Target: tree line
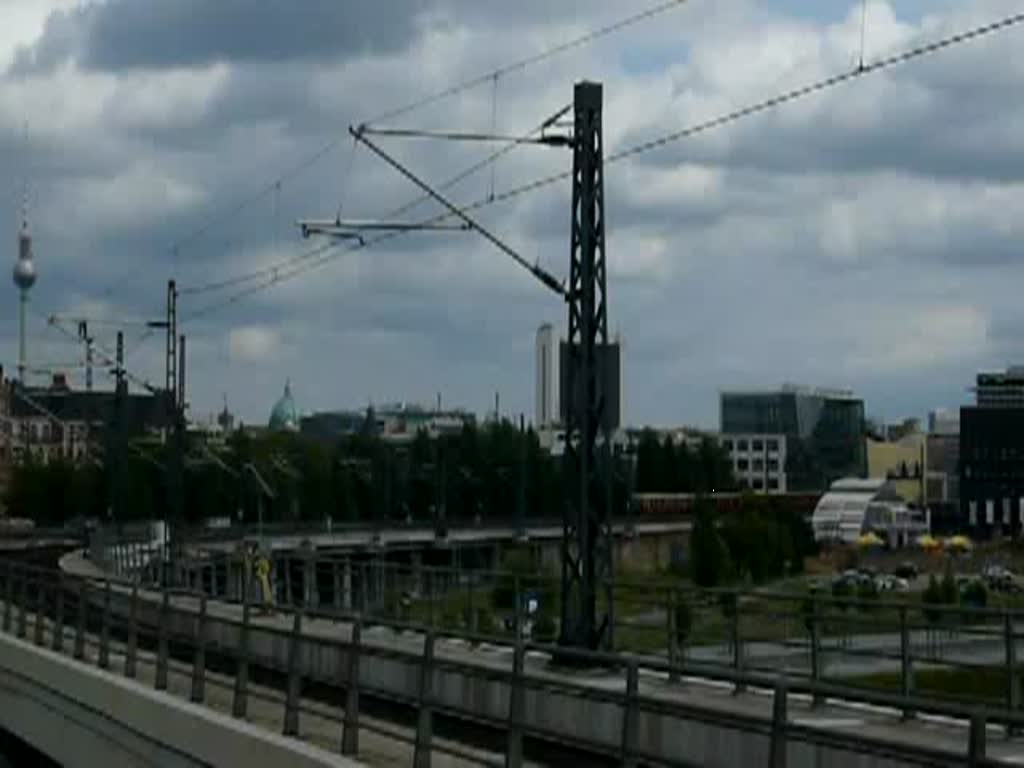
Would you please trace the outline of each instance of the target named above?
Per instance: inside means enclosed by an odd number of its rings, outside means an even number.
[[[184,516],[190,524],[217,517],[253,524],[261,514],[265,523],[313,521],[405,523],[442,520],[457,523],[560,517],[565,503],[562,460],[542,447],[536,433],[505,421],[478,426],[469,423],[458,432],[434,438],[422,431],[407,443],[384,441],[369,425],[332,443],[290,433],[252,434],[239,430],[228,437],[223,447],[204,449],[197,439],[187,451],[184,479]],[[32,519],[42,525],[56,525],[81,518],[113,519],[114,466],[99,463],[29,462],[13,469],[5,500],[9,515]],[[157,519],[168,515],[170,448],[158,442],[134,442],[124,473],[123,521]],[[613,514],[624,513],[629,491],[629,469],[623,456],[613,459]],[[273,494],[267,498],[248,468],[254,468]]]
[[[654,430],[645,429],[638,438],[636,450],[636,491],[642,493],[693,493],[697,494],[735,490],[737,486],[733,473],[731,460],[727,452],[713,439],[705,436],[695,448],[691,448],[685,443],[676,445],[670,434],[662,439]]]

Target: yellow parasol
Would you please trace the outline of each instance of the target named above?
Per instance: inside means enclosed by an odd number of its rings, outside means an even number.
[[[876,547],[884,544],[883,540],[878,535],[873,532],[868,532],[858,538],[857,543],[858,546],[864,548]]]
[[[939,540],[929,534],[926,534],[919,537],[916,542],[919,547],[926,550],[933,550],[941,548],[942,544]]]
[[[946,540],[946,547],[949,549],[953,549],[963,551],[971,549],[973,545],[971,541],[967,536],[961,535],[955,535]]]

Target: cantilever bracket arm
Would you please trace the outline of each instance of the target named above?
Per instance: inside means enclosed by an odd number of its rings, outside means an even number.
[[[531,263],[452,202],[387,153],[366,137],[366,126],[355,127],[350,126],[349,131],[355,140],[362,142],[376,155],[449,211],[451,215],[463,221],[469,229],[477,231],[497,248],[535,276],[541,283],[564,299],[568,299],[566,288],[555,276],[545,270],[537,263]]]
[[[303,237],[307,238],[312,235],[324,235],[338,239],[359,240],[361,245],[365,245],[360,231],[406,232],[415,231],[466,231],[470,228],[464,224],[448,224],[425,222],[398,222],[363,220],[324,220],[306,219],[296,222]]]

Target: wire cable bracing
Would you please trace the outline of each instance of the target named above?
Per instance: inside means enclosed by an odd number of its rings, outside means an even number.
[[[791,89],[746,106],[623,149],[608,155],[604,161],[606,166],[655,150],[684,139],[709,132],[860,79],[939,52],[963,44],[1024,24],[1024,13],[1019,13],[885,57],[869,64],[858,65],[853,69]],[[309,263],[300,263],[294,269],[280,270],[272,279],[247,288],[217,303],[211,304],[188,316],[188,320],[209,315],[246,298],[313,270],[346,253],[369,248],[404,233],[393,232],[352,245],[338,253],[339,244],[331,243],[309,256]],[[548,175],[458,208],[464,214],[517,198],[571,178],[573,171],[567,170]],[[233,287],[240,280],[251,282],[258,277],[256,272],[241,278],[221,281],[220,287]],[[420,223],[427,225],[456,217],[454,212],[444,212]],[[416,206],[430,196],[416,200]],[[508,145],[503,152],[517,145]],[[267,274],[266,268],[258,274]],[[388,114],[379,119],[395,116]]]

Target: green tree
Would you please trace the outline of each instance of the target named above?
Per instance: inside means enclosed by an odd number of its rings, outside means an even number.
[[[650,429],[644,429],[639,437],[636,454],[636,490],[640,493],[652,493],[661,491],[661,447],[656,433]]]
[[[943,613],[936,608],[944,602],[943,590],[934,574],[930,574],[928,584],[922,595],[922,611],[926,620],[929,625],[934,626],[938,625],[941,621]]]
[[[716,514],[713,506],[706,498],[699,498],[695,506],[695,520],[691,535],[691,563],[694,582],[699,586],[707,588],[714,587],[727,582],[731,576],[732,568],[727,548],[717,527]]]

